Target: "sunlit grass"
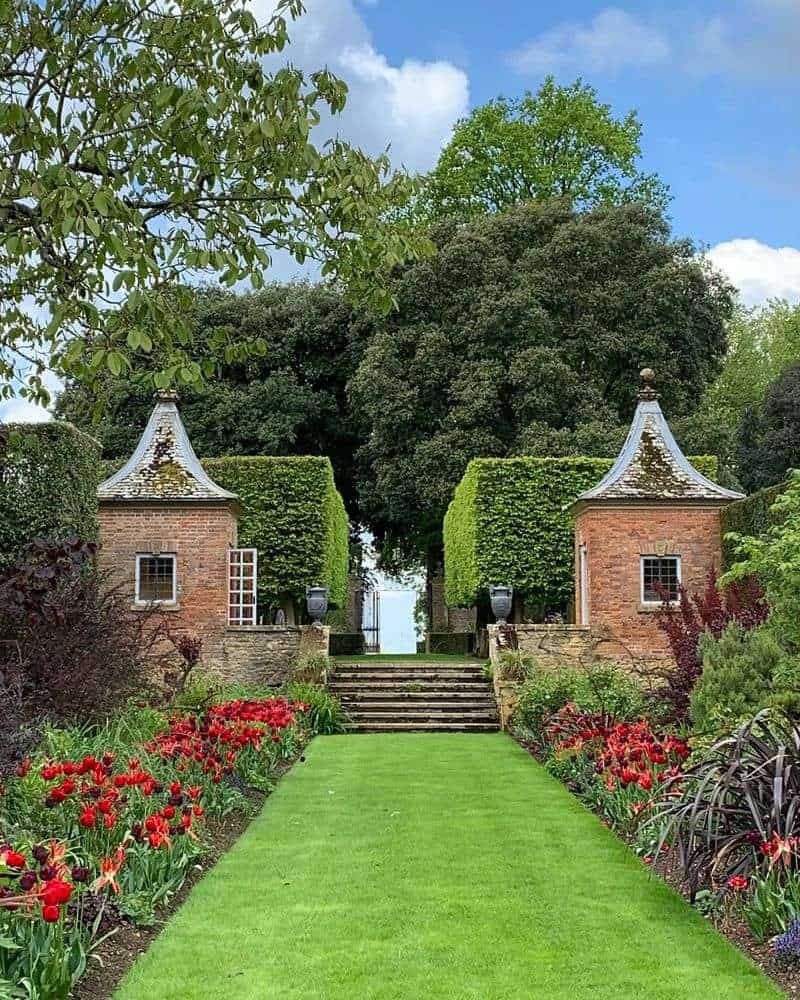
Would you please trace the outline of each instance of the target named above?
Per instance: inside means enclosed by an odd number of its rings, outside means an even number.
[[[127,977],[117,1000],[400,1000],[432,997],[450,1000],[590,1000],[760,1000],[780,994],[677,895],[650,874],[632,853],[505,735],[396,735],[319,737],[308,750],[306,762],[295,766],[239,843],[194,890],[189,900]]]

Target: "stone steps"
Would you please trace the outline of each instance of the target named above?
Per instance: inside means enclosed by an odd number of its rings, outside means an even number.
[[[358,733],[443,732],[462,733],[485,732],[496,732],[499,728],[497,720],[489,722],[467,722],[461,721],[454,723],[450,722],[434,721],[379,722],[373,721],[366,723],[352,723],[347,726],[348,733]]]
[[[334,679],[329,682],[329,686],[338,693],[356,695],[361,692],[378,693],[385,692],[403,694],[436,693],[462,692],[467,694],[474,693],[481,693],[487,690],[487,681],[469,682],[460,682],[455,686],[446,682],[435,682],[403,681],[399,682],[385,681],[376,682],[372,681],[361,682],[354,680],[343,682]]]
[[[418,704],[461,706],[494,706],[495,702],[491,694],[482,690],[471,692],[453,691],[449,690],[410,692],[387,689],[385,690],[362,690],[351,692],[335,691],[343,705],[364,706],[378,706],[382,704],[400,704],[410,706]]]
[[[486,678],[480,665],[467,663],[362,663],[338,664],[329,682],[330,690],[339,697],[349,718],[348,732],[472,732],[495,731],[499,728],[496,702],[491,684]]]
[[[332,677],[332,682],[339,684],[348,682],[361,684],[366,683],[390,683],[395,685],[405,683],[445,683],[449,684],[472,683],[487,683],[482,675],[473,673],[458,673],[424,672],[397,671],[395,675],[389,675],[385,673],[365,672],[363,674],[349,673],[344,674],[337,670]]]

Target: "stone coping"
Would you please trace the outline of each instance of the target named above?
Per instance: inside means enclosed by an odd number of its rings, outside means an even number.
[[[226,633],[240,634],[257,633],[299,633],[302,629],[310,626],[299,626],[261,625],[226,625],[225,628]]]
[[[591,630],[590,626],[586,626],[566,623],[521,623],[509,625],[516,630],[551,632],[572,632],[589,633]],[[490,625],[489,628],[498,628],[501,626],[495,625]]]

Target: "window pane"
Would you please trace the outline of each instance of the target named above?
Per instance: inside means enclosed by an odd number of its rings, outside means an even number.
[[[143,601],[173,601],[174,585],[174,558],[170,556],[148,556],[139,558],[139,587],[138,600]]]
[[[671,601],[678,599],[679,574],[677,557],[643,557],[642,562],[643,586],[643,600],[647,602],[659,602],[666,598]]]

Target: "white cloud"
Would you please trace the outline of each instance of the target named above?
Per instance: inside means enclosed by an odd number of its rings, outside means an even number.
[[[771,298],[784,298],[793,302],[800,302],[800,249],[792,247],[772,247],[753,239],[739,238],[717,244],[708,253],[708,257],[715,266],[726,275],[739,290],[746,305],[755,305]]]
[[[374,46],[370,32],[353,0],[307,0],[307,13],[289,26],[290,44],[283,55],[305,72],[327,66],[348,84],[349,93],[345,111],[320,125],[320,137],[337,134],[374,155],[382,152],[390,145],[393,162],[415,171],[425,171],[432,167],[456,120],[467,113],[469,106],[469,79],[463,70],[447,60],[423,61],[409,57],[396,66]],[[254,12],[263,20],[269,12],[263,0],[254,0]]]
[[[509,55],[509,62],[519,73],[539,75],[549,73],[615,73],[628,68],[646,68],[666,63],[671,57],[671,44],[661,29],[618,7],[608,7],[601,11],[588,23],[563,22],[546,31]]]
[[[36,423],[49,421],[51,417],[48,411],[23,399],[17,398],[0,403],[0,422],[7,423]]]
[[[651,69],[668,67],[699,79],[715,75],[762,82],[784,78],[797,79],[797,52],[800,45],[800,0],[729,0],[720,13],[708,15],[688,13],[680,9],[662,13],[657,21],[639,15],[633,2],[627,8],[607,6],[589,21],[561,21],[507,56],[509,63],[521,73],[534,75],[598,73],[612,74],[628,69]]]
[[[350,84],[352,97],[351,128],[365,137],[368,144],[381,147],[390,143],[394,161],[403,163],[409,168],[423,170],[432,166],[441,147],[449,136],[454,120],[466,113],[468,106],[468,80],[463,70],[446,61],[424,62],[412,59],[405,60],[399,67],[394,66],[369,43],[358,47],[347,47],[338,55],[344,77]]]

